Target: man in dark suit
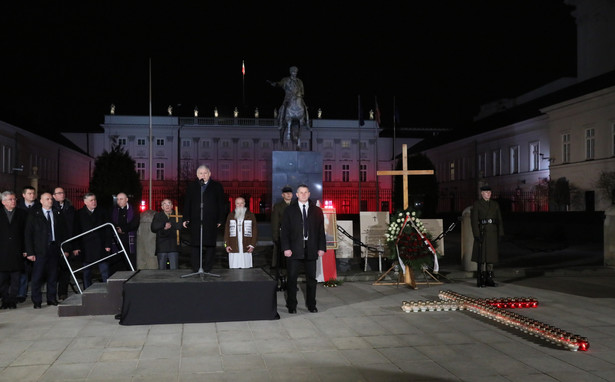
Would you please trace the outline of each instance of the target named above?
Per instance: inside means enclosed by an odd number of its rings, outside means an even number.
[[[50,193],[45,192],[40,195],[40,206],[34,207],[33,211],[28,215],[25,232],[25,243],[27,258],[33,262],[32,281],[32,300],[35,309],[41,309],[42,297],[41,289],[43,280],[46,280],[47,305],[59,305],[56,298],[57,288],[58,263],[61,242],[67,239],[67,225],[62,214],[58,211],[53,209],[53,199]]]
[[[109,255],[111,248],[111,233],[110,228],[105,227],[92,232],[80,237],[80,240],[76,240],[74,254],[81,255],[84,266],[95,262]],[[109,219],[102,208],[97,208],[97,204],[96,195],[92,193],[86,193],[83,198],[84,206],[77,212],[74,226],[76,235],[83,233],[109,222]],[[108,261],[97,262],[103,283],[106,282],[109,275],[109,266]],[[87,289],[92,283],[92,276],[91,267],[83,269],[83,279],[84,289]]]
[[[290,314],[296,313],[297,299],[297,281],[300,265],[303,264],[306,276],[306,294],[305,299],[308,310],[312,313],[318,312],[316,305],[316,260],[325,254],[326,248],[326,240],[324,226],[324,218],[322,210],[309,200],[310,194],[308,186],[303,184],[298,186],[296,194],[297,200],[292,202],[285,210],[282,221],[280,235],[280,242],[281,248],[287,260],[287,283],[286,304]]]
[[[224,224],[227,210],[227,202],[222,185],[211,178],[211,172],[209,167],[205,165],[201,165],[197,170],[197,180],[188,184],[185,202],[183,219],[184,219],[183,227],[190,229],[192,250],[191,255],[191,263],[194,272],[198,271],[200,266],[200,258],[201,222],[202,224],[202,241],[205,252],[203,260],[202,268],[204,272],[210,272],[213,267],[215,260],[215,252],[217,237],[217,229]],[[203,201],[202,222],[201,219],[201,196]]]
[[[2,302],[1,309],[12,309],[16,308],[17,298],[19,287],[20,276],[24,268],[24,257],[26,254],[24,243],[24,232],[28,213],[15,207],[17,203],[15,193],[11,191],[4,191],[2,194],[2,205],[0,213],[0,294],[2,298]]]
[[[67,231],[68,237],[72,237],[74,230],[75,209],[70,200],[66,198],[65,190],[61,187],[56,187],[52,196],[54,200],[53,205],[53,209],[59,211],[63,215],[67,225]],[[70,283],[70,271],[66,263],[63,259],[60,258],[58,270],[58,300],[62,301],[67,298],[68,290],[68,286]],[[73,269],[79,268],[78,267],[75,256],[71,254],[67,259],[68,259]]]
[[[22,192],[22,198],[17,203],[17,208],[21,209],[29,213],[36,206],[40,206],[40,203],[37,199],[36,189],[33,187],[28,185],[23,187]],[[31,277],[32,267],[32,262],[24,258],[24,269],[20,275],[20,285],[18,295],[18,301],[23,303],[26,299],[28,290],[28,282]]]

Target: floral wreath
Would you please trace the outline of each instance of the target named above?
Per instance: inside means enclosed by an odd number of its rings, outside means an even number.
[[[389,249],[389,258],[393,260],[399,260],[404,264],[415,270],[420,270],[432,263],[434,258],[433,250],[439,258],[441,255],[436,251],[437,243],[432,243],[432,235],[426,230],[422,221],[416,216],[416,212],[409,209],[403,211],[394,213],[390,215],[390,222],[386,233],[385,234],[387,245]]]

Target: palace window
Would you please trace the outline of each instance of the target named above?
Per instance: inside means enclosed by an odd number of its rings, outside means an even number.
[[[144,138],[137,138],[137,146],[145,146],[146,144],[146,139]]]
[[[366,182],[367,180],[367,165],[365,164],[361,164],[360,167],[360,181],[362,182]]]
[[[571,156],[570,150],[571,146],[570,137],[570,133],[565,133],[561,135],[562,139],[562,162],[565,163],[569,163],[570,161],[570,154]]]
[[[325,164],[324,167],[324,181],[327,182],[331,182],[332,180],[332,165],[330,164]]]
[[[452,181],[456,180],[455,179],[455,163],[456,162],[453,161],[449,162],[449,179]]]
[[[165,144],[165,139],[163,138],[157,138],[156,141],[156,146],[164,146]]]
[[[502,150],[498,149],[492,152],[492,170],[493,176],[497,176],[501,175],[501,151]]]
[[[348,164],[344,164],[343,166],[342,164],[342,181],[344,182],[348,182],[350,173],[349,168],[350,167]]]
[[[125,137],[121,137],[117,139],[117,144],[121,146],[126,146],[127,144],[127,139]]]
[[[136,165],[136,170],[139,176],[140,181],[145,179],[145,163],[143,162],[137,162]]]
[[[189,139],[183,139],[182,142],[182,147],[185,148],[190,148],[191,146],[191,140]]]
[[[538,171],[540,168],[540,151],[539,142],[531,142],[529,145],[529,171]]]
[[[157,162],[156,165],[156,180],[164,180],[164,175],[165,167],[163,162]]]
[[[585,159],[587,160],[591,160],[595,158],[595,130],[594,128],[590,128],[585,130]]]
[[[483,178],[487,176],[487,153],[483,153],[478,155],[478,167],[479,177]]]
[[[510,148],[510,172],[511,174],[515,174],[519,173],[520,161],[519,150],[519,146],[513,146],[511,147]]]
[[[341,147],[344,148],[350,148],[350,141],[348,140],[342,140],[341,143]]]

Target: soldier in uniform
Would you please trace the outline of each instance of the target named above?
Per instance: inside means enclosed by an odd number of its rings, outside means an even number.
[[[491,186],[485,185],[480,188],[481,197],[473,205],[471,212],[471,222],[474,241],[472,257],[472,261],[477,262],[478,266],[477,271],[477,287],[491,286],[494,287],[498,285],[494,282],[493,266],[499,260],[498,245],[499,241],[504,235],[503,224],[499,204],[491,199],[492,191]]]

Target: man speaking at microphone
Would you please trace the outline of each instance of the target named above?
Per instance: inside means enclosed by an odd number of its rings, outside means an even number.
[[[185,201],[183,220],[184,218],[183,226],[190,229],[191,237],[191,264],[194,272],[199,271],[201,251],[200,245],[201,239],[201,224],[202,226],[202,240],[204,252],[203,263],[203,271],[208,273],[212,270],[215,260],[215,255],[217,236],[217,229],[222,226],[227,212],[225,195],[222,185],[211,178],[211,171],[209,167],[201,164],[196,173],[198,180],[188,183]],[[201,216],[201,200],[203,204]]]

